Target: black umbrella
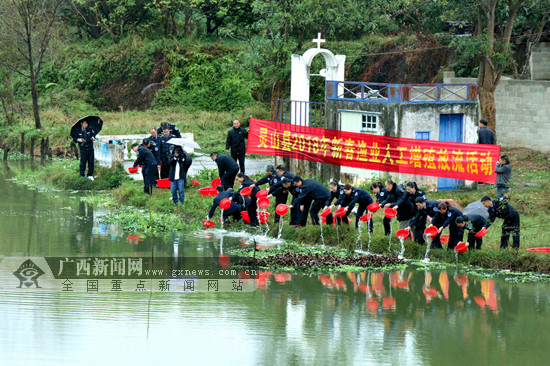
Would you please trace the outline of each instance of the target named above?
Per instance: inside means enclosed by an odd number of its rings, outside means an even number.
[[[71,137],[75,138],[75,133],[78,133],[81,128],[82,122],[86,121],[88,123],[88,127],[93,131],[93,136],[97,135],[101,130],[103,125],[103,122],[99,116],[87,116],[79,119],[72,125],[70,133]]]

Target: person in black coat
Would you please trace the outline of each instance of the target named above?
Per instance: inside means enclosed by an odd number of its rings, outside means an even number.
[[[240,185],[238,192],[239,194],[243,189],[247,187],[251,187],[252,191],[250,196],[250,200],[247,206],[247,210],[250,221],[250,227],[258,227],[259,223],[257,209],[257,199],[256,195],[260,190],[258,187],[254,186],[254,182],[247,176],[240,172],[236,176],[236,180]]]
[[[161,167],[160,175],[162,179],[169,177],[170,167],[170,163],[172,152],[174,145],[167,143],[174,137],[167,128],[163,130],[163,134],[161,137],[160,149]]]
[[[483,239],[480,237],[476,237],[476,234],[480,231],[485,227],[485,219],[483,216],[475,214],[460,216],[456,218],[456,225],[463,230],[468,230],[468,234],[467,241],[471,250],[476,250],[481,249]]]
[[[488,123],[485,119],[481,119],[479,122],[478,139],[478,143],[481,144],[494,144],[495,142],[494,136],[494,132],[490,129],[487,127]]]
[[[449,239],[447,249],[452,250],[461,239],[462,230],[456,225],[456,218],[462,216],[462,212],[456,208],[451,206],[446,202],[439,202],[438,211],[431,223],[438,228],[438,232],[432,241],[432,246],[435,248],[442,248],[440,237],[442,231],[445,227],[449,226]]]
[[[220,180],[221,178],[221,183],[225,190],[229,188],[233,188],[236,176],[239,171],[239,167],[235,160],[229,156],[224,154],[219,154],[213,151],[210,155],[211,159],[217,164],[219,175]]]
[[[224,222],[228,222],[231,215],[234,222],[238,221],[241,217],[241,205],[236,202],[234,198],[234,193],[232,189],[225,191],[222,185],[219,185],[216,187],[218,194],[214,199],[213,204],[210,209],[206,219],[209,221],[211,220],[214,214],[216,209],[224,198],[228,198],[231,202],[230,208],[223,211],[223,218]]]
[[[293,199],[299,196],[301,190],[294,185],[291,179],[285,176],[282,176],[280,182],[271,187],[269,191],[268,198],[272,197],[284,196],[285,201],[282,203],[285,203],[289,193],[293,196]],[[290,207],[291,217],[290,221],[290,225],[298,225],[300,217],[299,212],[297,207]]]
[[[162,122],[160,126],[157,130],[158,135],[163,135],[163,131],[167,128],[170,132],[170,134],[177,138],[181,138],[181,134],[177,127],[173,124],[166,122]]]
[[[404,229],[409,226],[409,222],[415,214],[414,206],[407,197],[407,193],[404,187],[395,183],[391,180],[385,181],[385,187],[388,192],[387,199],[379,203],[385,208],[391,207],[397,210],[397,219],[400,224],[400,229]],[[390,219],[386,220],[383,220],[386,235],[389,235],[390,227]]]
[[[97,133],[93,129],[88,126],[88,122],[84,121],[81,124],[81,129],[76,132],[73,137],[74,142],[79,144],[80,156],[80,175],[84,177],[86,173],[86,163],[88,167],[87,176],[90,180],[94,180],[93,176],[94,168],[94,153],[93,142]]]
[[[371,184],[371,189],[373,193],[374,193],[376,198],[376,202],[380,204],[383,207],[382,203],[385,202],[388,196],[388,192],[384,185],[380,182],[376,182]],[[384,216],[383,221],[385,233],[386,236],[389,235],[389,226],[390,220],[388,219]],[[371,229],[373,227],[372,223],[371,225]]]
[[[358,204],[355,223],[355,227],[358,228],[358,224],[361,216],[363,215],[366,210],[367,206],[374,202],[373,201],[371,196],[368,193],[362,189],[353,187],[349,184],[346,184],[343,188],[344,194],[340,196],[337,202],[338,208],[344,207],[345,214],[346,215],[342,216],[347,218],[353,209],[356,204]],[[372,223],[370,223],[369,228],[372,233]]]
[[[513,248],[518,249],[520,245],[520,216],[513,206],[508,203],[506,199],[498,200],[491,200],[489,196],[484,196],[481,200],[482,204],[488,209],[489,218],[486,220],[485,227],[488,229],[497,218],[503,218],[501,241],[500,249],[507,248],[510,235],[512,233],[513,241]]]
[[[152,189],[154,185],[155,181],[155,177],[157,168],[157,163],[151,151],[145,146],[134,143],[132,146],[132,150],[137,153],[137,158],[132,167],[143,165],[142,172],[144,179],[144,192],[148,194],[152,194]]]
[[[266,168],[266,176],[258,180],[253,186],[260,186],[267,183],[269,184],[268,191],[268,196],[270,196],[271,189],[275,186],[280,184],[282,178],[277,174],[276,170],[273,165],[269,164]],[[286,194],[282,194],[282,190],[280,195],[275,196],[275,207],[282,203],[286,204],[288,195],[288,191],[284,193]],[[280,220],[280,215],[276,214],[275,215],[274,223],[278,223]]]
[[[240,122],[238,120],[234,120],[232,129],[228,131],[226,142],[226,152],[229,152],[229,149],[231,149],[231,157],[236,161],[238,161],[240,168],[240,172],[245,173],[245,165],[246,143],[245,139],[249,138],[248,137],[248,131],[240,126]]]
[[[303,180],[300,176],[295,176],[293,182],[301,191],[300,195],[293,200],[291,207],[300,207],[301,217],[299,226],[304,226],[307,222],[307,212],[310,205],[311,205],[309,212],[313,225],[319,225],[319,219],[318,214],[320,210],[329,198],[330,196],[330,191],[320,183],[312,179],[307,179]]]
[[[192,159],[188,153],[179,146],[176,146],[174,150],[172,157],[170,161],[170,170],[169,174],[170,186],[172,195],[172,199],[175,205],[178,201],[178,192],[179,194],[179,200],[182,205],[184,204],[184,192],[186,181],[186,177],[188,170],[192,163]]]
[[[426,228],[426,224],[429,216],[433,218],[438,212],[439,202],[432,200],[427,200],[422,197],[417,197],[415,200],[415,205],[417,209],[416,213],[410,221],[407,230],[411,230],[411,228],[414,228],[414,238],[417,243],[421,245],[425,244],[424,236],[424,232]]]
[[[325,202],[325,206],[323,209],[329,208],[332,209],[337,203],[340,197],[344,195],[344,189],[343,191],[344,186],[339,184],[335,181],[331,181],[329,184],[330,198]],[[336,222],[339,226],[343,222],[347,224],[349,223],[349,219],[346,215],[342,217],[336,217]],[[335,199],[334,206],[332,203]],[[332,225],[332,219],[330,223]],[[332,217],[332,214],[329,215]],[[327,220],[327,224],[329,224],[328,222]]]
[[[162,139],[155,128],[156,127],[152,127],[149,129],[150,135],[148,138],[150,142],[150,147],[149,147],[157,161],[157,168],[158,168],[157,172],[156,179],[160,179],[161,159],[161,141]]]

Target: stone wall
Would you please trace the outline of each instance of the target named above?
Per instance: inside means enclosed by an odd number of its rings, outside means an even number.
[[[496,114],[496,133],[497,143],[506,148],[523,147],[550,154],[550,140],[547,135],[550,124],[550,81],[536,80],[515,80],[502,78],[495,92]],[[444,83],[458,83],[471,82],[472,78],[458,78],[452,77],[453,73],[445,73]]]
[[[531,78],[533,80],[550,80],[550,43],[539,43],[534,45],[532,51],[529,62],[530,62]]]

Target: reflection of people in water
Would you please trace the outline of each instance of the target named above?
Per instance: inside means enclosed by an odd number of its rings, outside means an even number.
[[[80,201],[78,209],[78,213],[75,217],[76,223],[74,226],[76,229],[75,237],[75,241],[71,244],[71,248],[75,249],[77,252],[84,253],[91,252],[91,248],[93,243],[92,229],[93,223],[93,205],[89,205],[84,202]]]

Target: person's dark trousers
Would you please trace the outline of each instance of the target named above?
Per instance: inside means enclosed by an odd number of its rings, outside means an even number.
[[[87,176],[93,176],[94,166],[94,150],[92,149],[80,149],[80,153],[81,157],[80,162],[80,174],[81,176],[85,176],[86,170],[86,163],[88,166]]]
[[[312,201],[311,199],[304,199],[306,200],[302,200],[301,205],[305,206],[303,212],[298,206],[299,214],[299,218],[298,223],[301,227],[306,226],[309,212]]]
[[[334,216],[332,214],[328,214],[330,215],[327,215],[326,220],[326,224],[329,225],[333,225],[334,221]]]
[[[169,177],[170,169],[170,165],[168,160],[163,159],[161,163],[161,171],[160,173],[161,179],[164,179]],[[151,174],[153,174],[153,173],[151,170]]]
[[[286,204],[288,196],[288,192],[286,193],[280,194],[275,196],[275,207],[276,207],[280,204]],[[276,214],[275,213],[275,217],[274,222],[277,223],[280,221],[280,215]]]
[[[317,199],[311,204],[310,215],[311,216],[313,225],[319,225],[319,217],[318,215],[320,210],[324,207],[324,203],[326,202],[326,199]]]
[[[450,224],[449,227],[449,239],[447,247],[448,250],[452,250],[458,243],[461,240],[463,231],[455,224]]]
[[[148,165],[143,167],[144,173],[144,192],[148,194],[152,194],[152,190],[155,183],[155,170],[157,169],[156,165]]]
[[[355,223],[355,227],[358,228],[360,218],[365,212],[367,207],[367,203],[365,202],[360,202],[357,210]],[[370,228],[370,232],[372,232],[372,224],[371,222]]]
[[[176,204],[178,203],[178,192],[179,194],[179,200],[181,204],[184,204],[184,197],[185,179],[179,179],[169,182],[171,183],[170,190],[171,188],[172,199],[175,205]]]
[[[469,244],[469,249],[472,250],[477,250],[481,249],[482,243],[482,238],[480,238],[476,237],[474,233],[468,233],[468,236],[467,240]]]
[[[299,223],[299,219],[300,215],[299,207],[292,207],[290,211],[290,225],[296,225]]]
[[[233,188],[234,186],[235,178],[238,172],[238,170],[233,170],[235,171],[229,171],[224,173],[224,174],[221,178],[221,184],[224,188],[225,191],[229,188]]]
[[[384,232],[386,236],[389,235],[390,235],[391,227],[390,228],[391,222],[391,220],[386,217],[384,217],[383,220]]]
[[[506,220],[505,219],[502,225],[501,245],[501,249],[507,248],[510,234],[512,234],[513,242],[512,246],[514,249],[518,249],[520,245],[520,219],[519,215],[516,215]]]
[[[254,197],[250,199],[250,202],[247,207],[247,210],[250,221],[250,225],[253,226],[259,226],[258,216],[257,211],[257,199],[258,198]]]
[[[423,245],[425,243],[424,236],[424,232],[426,228],[425,222],[424,224],[421,224],[417,222],[414,226],[413,231],[414,235],[414,239],[419,245]]]
[[[240,172],[245,173],[245,153],[234,153],[232,150],[231,152],[231,157],[237,162],[238,162],[240,168]]]
[[[338,225],[341,225],[342,223],[347,224],[349,224],[349,219],[347,213],[346,215],[339,217],[335,217],[337,226]]]

